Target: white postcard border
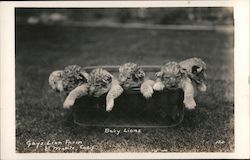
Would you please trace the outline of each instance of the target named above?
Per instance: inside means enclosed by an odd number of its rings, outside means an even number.
[[[81,158],[92,159],[98,159],[96,158],[107,159],[114,158],[119,159],[130,158],[137,159],[142,158],[146,159],[179,158],[177,159],[183,158],[187,159],[192,158],[249,158],[249,120],[249,86],[248,82],[249,70],[249,1],[245,0],[237,1],[223,0],[225,1],[73,1],[50,1],[8,2],[0,2],[0,15],[1,54],[1,158],[6,159],[77,159]],[[88,8],[99,7],[106,8],[121,7],[125,8],[130,7],[209,7],[219,7],[223,6],[228,7],[234,7],[235,27],[235,48],[234,53],[235,75],[235,152],[231,153],[200,153],[202,152],[196,153],[15,153],[15,147],[15,77],[15,27],[14,23],[15,15],[15,7],[42,7],[55,8],[59,7],[66,8]]]

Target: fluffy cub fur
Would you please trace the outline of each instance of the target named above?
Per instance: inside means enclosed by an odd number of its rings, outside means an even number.
[[[66,67],[65,66],[64,70],[58,70],[51,73],[49,77],[49,84],[52,88],[54,90],[61,92],[65,92],[67,95],[67,97],[63,105],[64,108],[69,108],[74,104],[75,100],[76,99],[80,97],[88,94],[88,88],[89,74],[83,70],[80,66],[76,65],[70,65]]]
[[[61,92],[65,90],[64,89],[67,85],[67,83],[64,77],[65,77],[65,74],[63,70],[58,70],[54,71],[50,74],[48,82],[49,82],[49,84],[53,90]]]
[[[145,76],[145,72],[136,64],[134,63],[125,63],[124,65],[120,66],[119,71],[119,81],[124,89],[126,89],[136,87],[140,87],[140,90],[144,97],[147,98],[151,97],[153,93],[153,89],[154,81],[151,80]]]
[[[90,87],[89,91],[90,95],[94,96],[95,97],[99,97],[104,94],[108,92],[110,90],[111,86],[111,84],[113,76],[107,71],[101,68],[99,68],[92,70],[90,73]]]
[[[184,92],[184,104],[186,108],[190,109],[194,109],[196,105],[196,103],[194,99],[194,89],[192,83],[190,79],[187,75],[186,71],[182,69],[180,65],[176,62],[169,62],[162,66],[161,71],[156,73],[156,78],[157,76],[156,82],[153,87],[155,91],[156,90],[159,91],[164,89],[165,88],[182,88]]]
[[[107,93],[106,98],[106,111],[111,111],[114,106],[114,100],[122,94],[123,90],[123,89],[120,85],[117,79],[107,71],[101,68],[96,68],[98,69],[94,69],[90,74],[90,83],[89,94],[94,96],[95,97],[99,97],[104,94]]]
[[[197,87],[198,91],[205,92],[207,89],[207,87],[205,83],[205,80],[207,76],[205,72],[206,70],[206,66],[205,62],[200,59],[201,58],[190,58],[180,62],[181,63],[179,63],[182,68],[187,71],[188,76],[190,77],[194,85]]]

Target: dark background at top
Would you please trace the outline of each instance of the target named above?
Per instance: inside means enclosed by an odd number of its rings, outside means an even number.
[[[48,9],[44,8],[22,9],[18,9],[16,13],[16,17],[17,23],[28,23],[32,24],[41,23],[45,24],[62,23],[66,23],[94,22],[109,23],[113,22],[120,23],[134,23],[159,24],[178,24],[201,25],[233,25],[233,8],[213,7],[192,7],[188,8],[186,7],[180,8],[111,8],[98,8],[66,9],[64,8],[60,9],[56,8]]]

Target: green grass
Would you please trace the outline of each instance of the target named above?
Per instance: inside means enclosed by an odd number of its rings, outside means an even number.
[[[75,152],[160,152],[164,151],[169,152],[230,152],[234,151],[234,88],[233,61],[234,57],[233,52],[233,33],[209,31],[184,31],[133,29],[76,27],[74,28],[66,27],[32,26],[21,25],[16,27],[16,148],[17,152],[45,152],[44,147],[27,147],[26,142],[29,140],[37,142],[42,141],[63,141],[67,139],[74,141],[82,141],[84,146],[94,146],[93,150],[78,150]],[[58,69],[62,69],[69,64],[76,64],[84,66],[95,65],[118,65],[130,61],[145,65],[159,65],[168,60],[174,60],[178,61],[194,56],[202,58],[207,64],[208,68],[207,72],[208,76],[207,84],[209,88],[207,92],[196,97],[197,105],[197,109],[192,111],[185,111],[185,116],[183,122],[179,125],[173,128],[143,129],[141,134],[128,134],[124,133],[119,135],[105,134],[103,128],[84,128],[74,125],[68,125],[64,124],[65,112],[62,107],[64,96],[52,91],[48,85],[48,77],[51,72]],[[219,140],[225,143],[215,143]]]

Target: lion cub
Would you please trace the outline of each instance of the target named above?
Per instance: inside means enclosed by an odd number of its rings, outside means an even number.
[[[206,66],[205,62],[203,61],[199,58],[193,57],[195,58],[190,58],[182,61],[179,63],[182,68],[187,71],[187,73],[189,77],[192,81],[195,87],[196,86],[198,90],[198,91],[205,92],[207,89],[207,85],[206,87],[205,81],[207,76],[205,72],[207,67]]]
[[[184,93],[184,104],[186,108],[190,109],[194,109],[196,105],[196,103],[194,99],[194,90],[191,79],[188,76],[186,71],[176,62],[169,62],[164,65],[161,68],[160,72],[157,72],[156,74],[156,78],[157,76],[156,82],[153,87],[155,89],[153,90],[159,91],[164,89],[165,88],[179,88],[183,89]]]
[[[119,78],[118,78],[121,85],[124,89],[132,88],[136,87],[140,87],[140,90],[143,95],[146,98],[150,98],[151,96],[152,98],[154,81],[149,79],[146,75],[145,73],[140,66],[134,63],[125,63],[124,65],[120,66],[119,71]]]
[[[90,74],[90,83],[89,94],[95,97],[99,97],[104,94],[107,93],[106,98],[106,111],[111,111],[114,106],[114,102],[116,98],[120,96],[123,92],[123,88],[120,85],[117,79],[111,74],[107,71],[101,68],[96,68],[98,69],[94,69]]]
[[[66,99],[64,102],[63,107],[65,108],[69,108],[74,105],[75,99],[88,94],[88,88],[89,74],[80,67],[81,66],[75,65],[69,65],[64,68],[64,70],[58,70],[51,73],[49,77],[49,84],[52,88],[54,90],[61,92],[65,92],[67,95]]]

